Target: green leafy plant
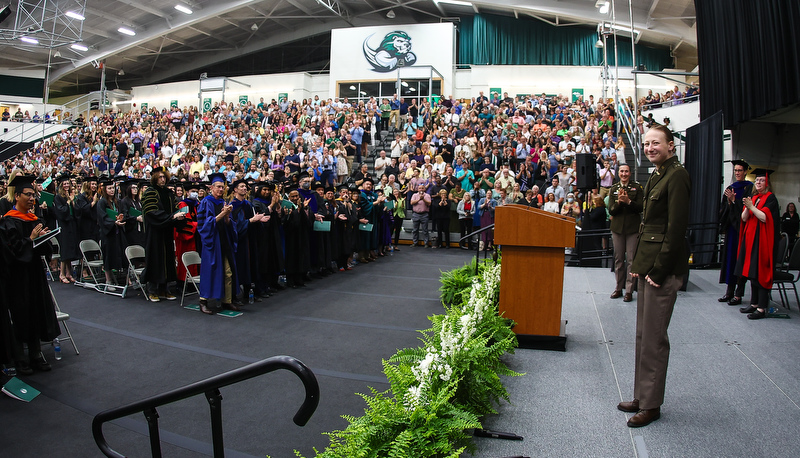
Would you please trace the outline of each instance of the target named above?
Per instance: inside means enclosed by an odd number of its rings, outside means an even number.
[[[445,314],[430,316],[432,327],[421,332],[422,346],[399,351],[382,365],[391,387],[382,393],[370,388],[372,394],[359,394],[368,405],[362,417],[343,416],[350,423],[345,429],[328,433],[331,443],[323,452],[315,451],[318,458],[362,458],[395,457],[399,458],[456,457],[473,448],[467,430],[481,428],[479,417],[496,412],[495,407],[501,400],[510,400],[500,377],[523,375],[509,369],[500,358],[505,354],[512,352],[517,345],[516,337],[511,330],[509,320],[498,315],[500,266],[491,261],[478,263],[478,276],[475,275],[475,263],[442,274],[442,290]]]

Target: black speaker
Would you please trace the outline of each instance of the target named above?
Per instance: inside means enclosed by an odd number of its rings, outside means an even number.
[[[10,16],[12,12],[9,4],[1,9],[0,10],[0,23],[1,23]]]
[[[581,190],[592,189],[597,188],[597,179],[596,160],[594,154],[585,153],[575,154],[576,164],[577,188]]]

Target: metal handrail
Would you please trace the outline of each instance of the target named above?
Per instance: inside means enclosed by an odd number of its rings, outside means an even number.
[[[494,222],[493,224],[484,227],[464,236],[459,239],[459,246],[465,240],[467,240],[473,236],[480,234],[491,229],[493,230],[495,226]],[[476,251],[476,265],[475,274],[478,275],[478,269],[480,254],[480,243],[475,243]],[[493,244],[494,248],[493,259],[497,262],[498,249],[497,245]],[[484,258],[485,260],[488,256],[488,253]]]
[[[202,394],[206,396],[211,412],[214,458],[224,457],[222,425],[221,395],[218,388],[230,385],[280,369],[286,369],[296,374],[302,380],[305,390],[305,399],[292,420],[299,426],[304,426],[315,412],[319,402],[319,385],[313,372],[302,362],[290,356],[275,356],[209,378],[195,383],[97,414],[92,421],[92,433],[96,443],[104,455],[113,458],[125,458],[123,455],[110,448],[105,439],[102,429],[104,423],[141,412],[145,415],[149,426],[151,451],[153,457],[161,457],[157,407]]]

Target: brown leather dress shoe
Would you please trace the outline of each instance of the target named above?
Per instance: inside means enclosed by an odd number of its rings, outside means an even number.
[[[205,314],[212,315],[216,312],[215,311],[208,307],[208,305],[207,300],[200,300],[200,311]]]
[[[226,309],[234,311],[241,311],[241,307],[235,303],[223,303],[222,306],[223,309]]]
[[[626,302],[630,302],[633,300],[632,297],[632,293],[626,293],[624,296],[623,301]]]
[[[620,411],[626,412],[635,413],[639,411],[639,399],[634,399],[629,402],[620,402],[617,407]]]
[[[637,413],[628,420],[627,425],[630,427],[642,427],[647,425],[660,418],[660,406],[659,408],[643,410],[638,411]]]
[[[622,297],[623,293],[619,290],[615,290],[610,296],[611,299],[615,299],[621,297]]]

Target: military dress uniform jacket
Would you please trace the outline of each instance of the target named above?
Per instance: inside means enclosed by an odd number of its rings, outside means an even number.
[[[608,209],[609,213],[612,217],[610,227],[612,232],[626,235],[638,233],[641,223],[641,216],[643,205],[644,190],[638,182],[629,180],[628,184],[623,186],[621,182],[615,183],[611,188],[609,196]],[[626,189],[631,200],[629,204],[625,205],[618,202],[618,193],[621,188]]]
[[[652,173],[644,189],[643,218],[639,232],[639,240],[631,271],[642,276],[649,275],[652,281],[658,284],[663,284],[666,278],[671,275],[682,276],[688,272],[688,251],[685,239],[688,223],[688,209],[691,184],[689,174],[679,162],[677,157],[673,156],[665,161],[657,170]]]

